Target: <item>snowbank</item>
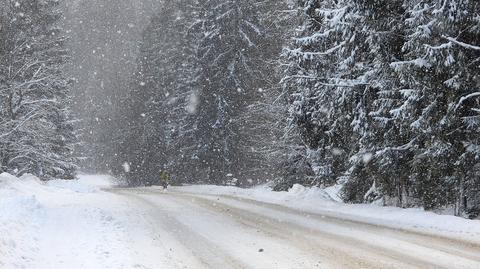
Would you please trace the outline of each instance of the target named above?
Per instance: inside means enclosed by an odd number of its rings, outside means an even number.
[[[300,185],[296,185],[286,192],[273,192],[269,186],[264,185],[249,189],[243,189],[235,187],[231,187],[204,185],[192,185],[194,186],[172,187],[174,191],[193,193],[215,195],[215,196],[224,195],[281,205],[307,212],[343,219],[387,226],[389,227],[438,235],[460,238],[471,241],[480,242],[480,220],[470,220],[452,216],[444,215],[439,215],[432,212],[427,212],[419,208],[404,209],[393,207],[384,207],[372,204],[361,204],[359,205],[347,204],[340,202],[338,196],[338,188],[334,187],[323,189],[316,187],[307,188]]]
[[[62,180],[54,180],[46,183],[31,175],[25,175],[19,178],[3,172],[0,176],[0,268],[4,269],[17,268],[38,268],[34,263],[42,251],[41,245],[44,238],[51,237],[54,231],[45,233],[45,228],[49,226],[56,230],[60,228],[56,225],[49,225],[52,221],[58,224],[60,220],[58,216],[70,215],[80,219],[71,220],[77,222],[87,217],[82,215],[93,215],[97,213],[94,208],[77,208],[69,205],[65,202],[73,203],[79,199],[91,199],[97,197],[81,195],[94,194],[104,187],[112,185],[113,179],[107,176],[80,176],[79,180],[66,181]],[[89,222],[88,227],[94,227]],[[107,201],[101,201],[103,205]],[[75,213],[73,209],[80,211]],[[50,251],[48,247],[46,251]]]
[[[102,189],[102,188],[106,188],[110,187],[114,185],[114,181],[113,177],[106,175],[80,175],[78,180],[52,180],[47,182],[46,185],[50,187],[80,193],[89,193],[96,192]]]
[[[28,181],[35,185],[40,186],[39,180],[32,177],[20,179],[6,173],[1,173],[0,178],[0,268],[7,268],[10,266],[18,267],[31,259],[36,251],[35,246],[35,236],[41,222],[41,217],[44,212],[42,206],[36,198],[35,194],[24,190],[20,187]]]

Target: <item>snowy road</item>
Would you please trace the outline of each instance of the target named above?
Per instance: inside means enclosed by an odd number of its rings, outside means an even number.
[[[17,178],[3,173],[0,177],[0,269],[129,269],[212,268],[216,269],[243,268],[273,269],[278,268],[353,268],[421,268],[480,269],[480,241],[477,235],[479,222],[400,209],[367,207],[368,211],[378,215],[390,212],[391,216],[417,216],[409,220],[423,229],[429,222],[424,219],[443,220],[451,224],[431,227],[429,235],[420,233],[396,218],[403,230],[399,230],[374,218],[356,219],[355,214],[362,210],[363,206],[347,207],[326,201],[306,199],[310,205],[317,201],[319,209],[341,209],[342,213],[336,211],[309,213],[292,208],[292,204],[298,206],[299,192],[275,193],[262,189],[240,189],[211,186],[189,186],[170,189],[166,192],[153,188],[126,189],[111,187],[111,178],[107,176],[82,176],[79,181],[52,181],[45,183],[31,177]],[[289,204],[271,204],[277,196]],[[250,199],[259,195],[267,199],[268,203]],[[321,192],[315,190],[313,198],[321,196]],[[457,235],[452,238],[445,228]],[[242,192],[248,199],[239,198]]]
[[[151,237],[151,243],[144,234],[140,237],[150,253],[143,253],[149,262],[143,263],[141,268],[336,268],[480,268],[480,246],[472,243],[437,237],[318,215],[308,214],[281,206],[225,196],[204,195],[180,192],[165,192],[153,189],[111,189],[110,192],[128,202],[130,214],[138,214],[136,225],[147,227]]]

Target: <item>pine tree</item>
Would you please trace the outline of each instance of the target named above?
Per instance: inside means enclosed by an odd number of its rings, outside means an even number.
[[[407,133],[402,132],[402,114],[398,113],[398,109],[403,103],[401,96],[409,91],[403,91],[399,80],[390,66],[391,62],[402,58],[402,47],[404,42],[403,25],[404,14],[403,1],[363,1],[354,1],[357,12],[357,16],[361,17],[361,32],[364,37],[365,48],[363,53],[369,55],[368,60],[362,63],[365,67],[366,95],[362,100],[363,106],[359,107],[359,112],[355,120],[354,131],[360,135],[358,150],[351,160],[354,164],[350,176],[343,189],[344,200],[351,202],[363,202],[382,197],[392,197],[399,200],[398,205],[405,201],[402,197],[406,181],[409,175],[408,148],[402,147],[410,141]]]
[[[252,89],[257,90],[256,99],[247,105],[236,119],[242,126],[239,133],[239,149],[242,153],[242,157],[244,166],[239,176],[244,184],[260,184],[270,180],[281,180],[284,167],[284,161],[289,141],[283,134],[285,123],[286,107],[286,100],[282,87],[278,87],[283,69],[279,57],[283,48],[288,42],[288,38],[291,31],[290,26],[294,20],[292,6],[285,1],[270,1],[262,3],[262,11],[258,19],[260,24],[268,27],[263,33],[263,42],[270,45],[262,46],[263,68],[263,80],[262,84],[264,88]]]
[[[391,64],[407,88],[409,93],[401,112],[408,115],[408,130],[412,135],[415,146],[414,166],[411,177],[415,185],[415,195],[421,199],[425,208],[429,209],[457,203],[457,214],[462,213],[475,196],[474,192],[478,191],[478,178],[471,172],[479,157],[478,146],[479,117],[478,112],[479,101],[478,96],[479,81],[480,39],[480,19],[478,15],[480,3],[472,0],[452,1],[405,1],[407,16],[405,20],[407,39],[403,47],[404,59]]]
[[[184,1],[166,2],[159,13],[152,18],[150,24],[144,32],[137,71],[132,81],[127,99],[123,101],[127,109],[121,119],[125,135],[115,159],[117,170],[122,168],[122,164],[129,163],[130,169],[127,176],[131,184],[135,185],[155,182],[159,177],[161,171],[167,171],[173,175],[175,180],[183,182],[187,177],[183,174],[190,170],[181,168],[188,158],[184,152],[185,140],[189,140],[190,130],[192,125],[187,123],[192,108],[189,104],[194,96],[192,85],[196,75],[196,65],[193,61],[192,41],[189,33],[194,11],[192,7],[194,1]]]
[[[456,203],[457,213],[478,206],[478,198],[473,193],[478,190],[478,172],[475,168],[478,162],[478,138],[474,135],[478,130],[478,48],[479,28],[477,11],[480,5],[474,1],[300,1],[301,26],[293,47],[284,53],[290,62],[284,82],[291,95],[290,129],[298,131],[301,136],[303,149],[296,161],[303,160],[313,173],[312,181],[316,184],[329,184],[344,178],[343,198],[347,201],[362,202],[383,197],[387,204],[392,197],[397,206],[423,205],[427,210]]]
[[[249,158],[249,153],[245,151],[246,147],[239,141],[246,141],[240,135],[250,133],[247,126],[240,118],[247,106],[257,100],[261,94],[259,89],[265,88],[266,61],[266,52],[269,45],[266,39],[267,29],[262,20],[262,15],[268,1],[230,1],[208,0],[200,3],[199,23],[203,35],[199,41],[198,60],[201,70],[198,83],[199,87],[199,109],[196,115],[196,136],[198,140],[197,154],[200,170],[208,171],[206,180],[211,183],[224,183],[228,174],[245,181],[248,176],[244,174],[255,161]]]
[[[1,170],[18,175],[32,173],[44,179],[55,178],[72,178],[76,169],[75,160],[72,154],[73,146],[76,141],[76,136],[72,126],[72,119],[69,109],[70,102],[69,89],[69,81],[64,72],[65,64],[68,60],[68,52],[65,47],[66,38],[58,23],[61,17],[58,1],[42,1],[30,0],[10,1],[5,0],[1,2],[0,17],[0,146]]]
[[[358,150],[359,146],[358,140],[362,137],[361,133],[365,123],[360,117],[365,117],[365,108],[368,104],[369,91],[366,87],[366,77],[368,68],[369,55],[365,53],[365,37],[362,31],[362,17],[358,15],[359,11],[357,6],[350,1],[299,1],[299,7],[301,26],[292,48],[286,49],[285,54],[290,63],[288,67],[287,75],[283,80],[284,84],[290,91],[291,101],[290,120],[292,127],[299,131],[305,149],[303,162],[310,166],[313,176],[310,180],[310,184],[333,184],[338,180],[347,175],[350,167],[349,160]]]

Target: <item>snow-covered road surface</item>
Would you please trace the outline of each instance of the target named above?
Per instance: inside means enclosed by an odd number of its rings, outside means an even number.
[[[112,189],[111,192],[130,202],[131,207],[138,208],[142,217],[138,224],[148,226],[154,236],[151,243],[159,248],[158,257],[161,268],[470,268],[480,268],[480,246],[471,242],[466,242],[416,233],[307,213],[275,205],[232,197],[175,192],[165,192],[153,189]],[[160,268],[155,266],[147,268]]]
[[[30,178],[19,179],[6,175],[0,175],[0,269],[24,268],[29,269],[110,269],[216,268],[220,269],[237,268],[368,268],[480,268],[480,238],[470,238],[455,239],[449,236],[426,234],[408,229],[401,230],[373,221],[360,221],[355,218],[346,218],[344,213],[338,215],[307,212],[291,207],[248,199],[223,191],[219,187],[195,186],[169,189],[168,191],[152,188],[125,189],[112,187],[106,178],[83,176],[79,182],[53,181],[46,184]],[[474,230],[478,222],[459,219],[458,223],[463,223]],[[205,189],[216,189],[218,194],[208,193]],[[464,231],[464,236],[472,231]],[[267,193],[276,196],[283,194]]]

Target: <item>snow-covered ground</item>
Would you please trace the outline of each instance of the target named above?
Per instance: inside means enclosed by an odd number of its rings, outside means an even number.
[[[455,238],[460,238],[466,240],[480,242],[480,220],[470,220],[458,217],[447,215],[441,215],[431,212],[427,212],[420,208],[415,208],[405,209],[394,207],[386,207],[373,204],[347,204],[340,202],[340,198],[338,197],[339,187],[335,186],[330,188],[323,189],[316,187],[307,188],[297,184],[287,192],[274,192],[267,185],[263,185],[248,189],[226,186],[196,185],[171,188],[179,192],[183,192],[214,195],[224,195],[280,205],[304,211],[341,219],[350,220],[374,224],[395,228],[421,232],[436,235],[449,236]]]
[[[66,181],[56,180],[44,183],[32,176],[25,176],[17,178],[7,174],[0,174],[0,268],[4,269],[17,268],[34,269],[71,268],[121,268],[122,265],[131,263],[128,253],[131,246],[128,241],[127,231],[128,223],[118,210],[123,202],[113,195],[99,190],[111,185],[111,178],[107,176],[83,176],[77,181]]]
[[[273,193],[265,186],[249,189],[241,189],[233,187],[201,186],[172,187],[166,192],[158,188],[125,189],[112,187],[113,178],[106,176],[82,176],[76,181],[57,180],[44,183],[32,176],[17,178],[7,174],[0,174],[0,269],[73,269],[136,268],[151,269],[174,268],[410,268],[480,268],[480,222],[448,216],[442,216],[413,209],[386,208],[369,205],[346,205],[333,200],[336,190],[326,190],[296,186],[288,192]],[[412,233],[404,230],[414,230],[428,233]],[[444,238],[446,234],[456,240]],[[387,227],[400,228],[404,231],[393,229]]]

